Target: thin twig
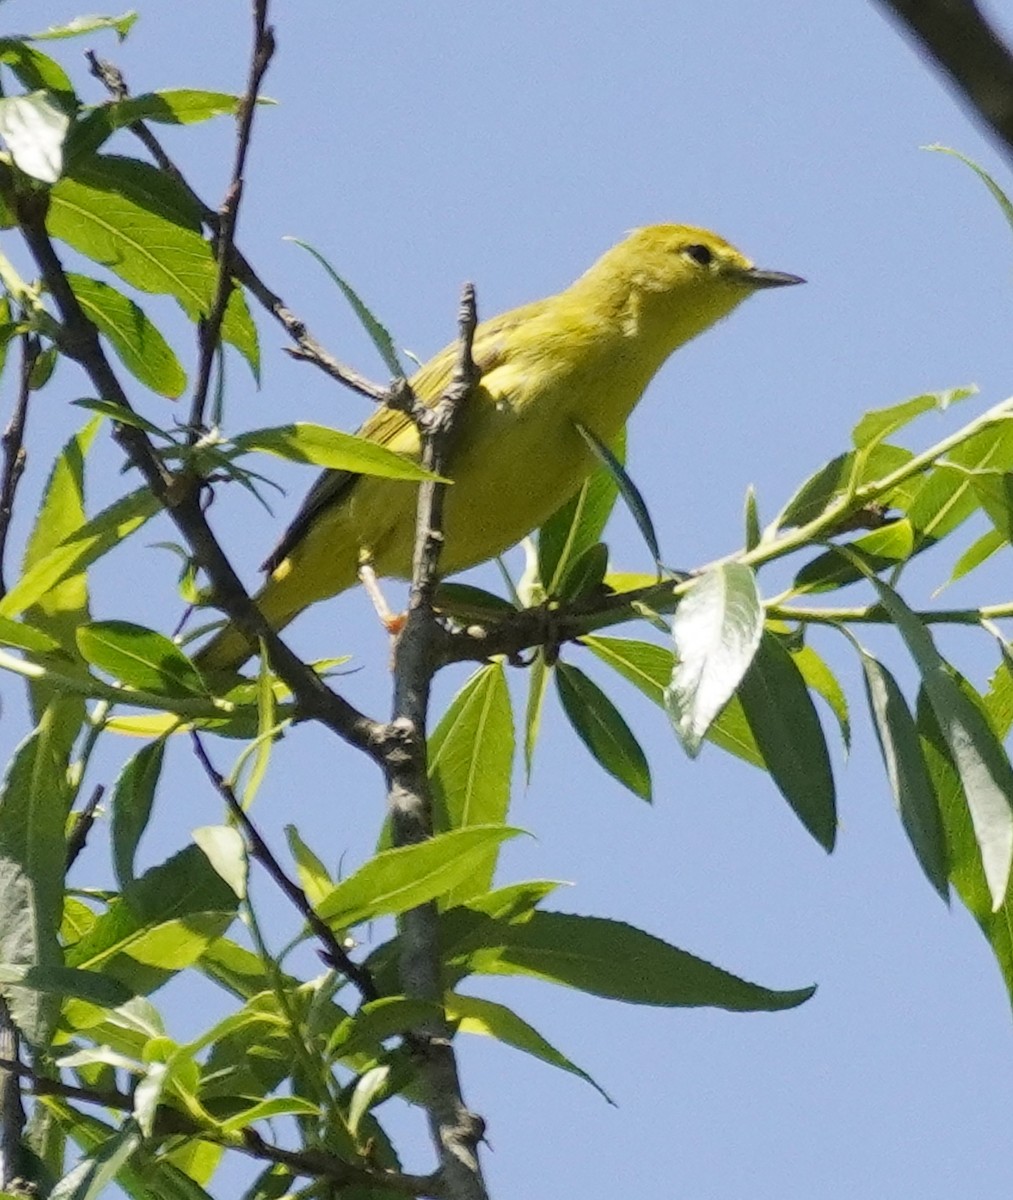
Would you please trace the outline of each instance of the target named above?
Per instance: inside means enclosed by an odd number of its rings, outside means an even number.
[[[6,594],[4,567],[7,541],[13,514],[15,497],[27,460],[24,438],[31,390],[31,376],[40,352],[40,341],[33,333],[21,334],[18,393],[11,419],[1,438],[3,463],[0,485],[0,599]]]
[[[391,389],[370,380],[331,354],[311,333],[304,321],[293,312],[282,298],[263,281],[237,246],[232,244],[229,267],[232,276],[242,284],[271,316],[282,325],[295,344],[286,351],[293,358],[311,363],[345,387],[380,404],[387,403],[391,397]],[[198,211],[204,224],[216,239],[219,235],[219,214],[196,193],[180,170],[145,123],[138,120],[130,126],[131,132],[141,141],[156,163],[181,188]],[[93,72],[116,100],[129,94],[122,72],[115,65],[99,59],[90,50],[87,55]]]
[[[400,846],[425,840],[433,833],[431,796],[426,766],[425,731],[430,687],[438,662],[439,625],[432,606],[443,539],[442,522],[444,485],[427,479],[419,488],[412,582],[407,622],[395,648],[394,704],[385,766],[388,779],[388,801],[394,845]],[[457,1200],[484,1200],[487,1196],[477,1149],[484,1133],[484,1123],[464,1102],[450,1028],[442,1014],[413,1029],[412,1049],[418,1061],[423,1097],[447,1195]],[[469,284],[463,291],[459,321],[459,355],[451,383],[432,409],[417,404],[410,411],[420,430],[423,465],[435,475],[445,474],[457,414],[480,377],[472,356],[472,343],[477,320],[474,290]],[[407,911],[399,921],[400,979],[405,994],[441,1007],[443,997],[438,912],[433,902]]]
[[[97,810],[101,802],[105,792],[104,786],[100,784],[95,787],[88,801],[76,815],[72,829],[67,841],[66,861],[67,869],[71,868],[85,847],[88,836],[94,823]]]
[[[353,960],[329,926],[314,910],[305,893],[286,873],[257,828],[239,802],[233,789],[213,765],[198,733],[192,731],[191,738],[197,758],[208,777],[225,802],[231,815],[245,835],[252,857],[262,865],[277,885],[299,912],[323,947],[322,956],[329,965],[342,972],[358,989],[365,1001],[377,1000],[380,995],[369,971]]]
[[[275,43],[273,29],[267,25],[267,0],[254,0],[254,37],[247,86],[238,108],[235,158],[231,179],[219,213],[216,236],[217,278],[214,300],[208,313],[198,324],[199,357],[190,415],[189,434],[191,444],[195,444],[205,427],[205,412],[214,358],[219,345],[222,325],[233,286],[231,264],[239,211],[244,185],[244,171],[252,134],[253,120],[261,84],[274,53]]]
[[[973,0],[878,0],[908,30],[926,53],[938,64],[967,103],[1013,154],[1013,54]]]

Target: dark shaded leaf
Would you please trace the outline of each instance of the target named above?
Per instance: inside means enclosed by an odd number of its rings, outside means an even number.
[[[555,680],[562,705],[574,729],[592,755],[605,770],[640,798],[651,800],[651,781],[649,767],[642,748],[620,713],[601,689],[586,675],[574,666],[560,662],[555,666]]]

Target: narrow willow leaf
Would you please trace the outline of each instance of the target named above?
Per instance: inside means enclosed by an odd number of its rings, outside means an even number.
[[[134,1157],[142,1142],[142,1131],[131,1122],[103,1143],[91,1154],[76,1165],[71,1171],[58,1181],[50,1193],[50,1200],[99,1200],[116,1181],[121,1171]]]
[[[343,294],[377,350],[391,375],[396,378],[404,378],[407,374],[400,360],[389,332],[364,303],[356,292],[333,268],[324,256],[309,244],[297,238],[288,237],[284,240],[292,241],[312,255],[323,267],[327,273]]]
[[[843,688],[822,657],[811,646],[805,645],[789,651],[807,686],[823,698],[826,702],[837,721],[846,752],[851,746],[851,730],[848,701]]]
[[[175,354],[162,335],[137,304],[104,282],[68,272],[67,279],[86,316],[109,341],[124,366],[144,385],[160,395],[176,399],[186,387],[186,375]]]
[[[609,553],[607,545],[603,543],[595,543],[573,562],[565,574],[558,590],[558,597],[563,600],[572,600],[602,592],[604,578],[607,571]]]
[[[320,917],[336,928],[346,928],[381,915],[395,915],[446,894],[465,882],[474,866],[485,861],[491,848],[519,834],[521,830],[503,826],[473,826],[436,835],[425,842],[380,852],[335,887],[316,909]]]
[[[196,962],[209,945],[224,933],[236,915],[237,901],[234,890],[225,883],[199,848],[192,845],[135,880],[96,922],[92,930],[67,952],[67,965],[101,971],[126,984],[138,995],[145,995],[164,984],[171,976]]]
[[[665,692],[670,683],[675,663],[674,652],[656,644],[638,640],[589,635],[580,640],[598,657],[660,707],[665,708]],[[709,727],[705,739],[754,766],[764,768],[764,763],[737,698],[733,696]]]
[[[52,103],[45,92],[35,92],[24,95],[0,98],[0,132],[17,167],[26,174],[45,183],[52,184],[59,179],[63,169],[63,145],[70,122],[66,113]]]
[[[219,1130],[222,1135],[240,1133],[257,1121],[268,1120],[282,1116],[302,1116],[316,1118],[321,1116],[320,1107],[305,1099],[290,1096],[264,1100],[238,1112],[220,1125]]]
[[[789,526],[803,526],[821,516],[829,506],[847,493],[849,489],[876,478],[890,474],[912,458],[912,452],[886,443],[879,443],[869,452],[861,457],[853,451],[838,456],[827,463],[801,484],[770,526],[773,532]]]
[[[10,67],[11,71],[29,92],[42,91],[48,92],[62,109],[69,114],[73,112],[79,103],[68,75],[55,60],[18,38],[2,38],[0,42],[0,62]]]
[[[173,295],[193,322],[209,313],[217,290],[218,266],[209,244],[202,238],[200,215],[186,191],[165,173],[139,160],[110,155],[91,155],[76,161],[51,190],[47,224],[50,233],[144,292]],[[242,352],[256,375],[260,368],[256,330],[240,290],[232,289],[222,326],[222,338]]]
[[[128,11],[119,16],[94,16],[78,17],[58,26],[50,26],[45,30],[28,35],[31,41],[63,39],[75,37],[110,28],[116,32],[120,41],[125,38],[138,17],[137,11]]]
[[[437,587],[434,602],[436,609],[462,623],[494,622],[516,614],[517,607],[507,599],[473,585],[454,582],[440,582]]]
[[[757,496],[754,488],[751,484],[747,489],[744,508],[745,538],[745,549],[749,551],[754,550],[761,540],[762,530],[759,514]]]
[[[522,974],[569,986],[596,995],[631,1003],[664,1006],[710,1006],[735,1011],[774,1011],[795,1007],[811,997],[812,987],[783,992],[771,990],[744,980],[628,924],[606,919],[554,912],[536,911],[526,923],[499,925],[494,943],[470,954],[469,969],[485,974]]]
[[[999,909],[994,909],[991,893],[982,868],[981,854],[958,772],[923,685],[919,693],[916,712],[922,750],[943,818],[951,880],[962,902],[973,915],[993,950],[1003,976],[1011,1002],[1013,1002],[1013,898],[1009,894]],[[975,702],[968,688],[968,700]]]
[[[66,996],[74,996],[104,1007],[117,1007],[131,999],[132,992],[122,984],[99,973],[58,966],[13,966],[0,962],[0,984],[5,986],[16,985],[51,997],[59,1002]]]
[[[297,829],[291,825],[286,825],[285,831],[290,851],[295,861],[300,884],[311,905],[318,906],[328,896],[335,886],[334,882],[322,861],[303,840]]]
[[[504,825],[509,805],[514,749],[514,727],[508,686],[502,663],[495,662],[479,669],[455,696],[429,740],[429,776],[432,793],[435,832],[478,826]],[[490,847],[484,860],[476,860],[467,878],[442,896],[441,905],[448,908],[490,889],[499,854],[499,843]]]
[[[65,826],[69,803],[62,748],[59,744],[56,703],[49,705],[38,726],[15,752],[0,790],[0,962],[13,967],[33,967],[46,971],[62,966],[62,954],[57,936],[61,921],[66,857]],[[12,1017],[24,1037],[33,1047],[46,1047],[59,1011],[59,999],[31,989],[11,986],[3,989]]]
[[[384,1041],[427,1026],[438,1027],[444,1016],[443,1008],[436,1003],[399,996],[388,996],[363,1004],[354,1014],[347,1017],[336,1026],[328,1042],[326,1055],[346,1062],[361,1054],[376,1056],[381,1050]]]
[[[216,872],[228,885],[240,900],[246,899],[249,868],[249,861],[244,838],[235,827],[225,825],[202,826],[193,831],[194,842],[199,846]]]
[[[599,541],[618,497],[618,487],[611,470],[601,465],[589,475],[578,492],[548,519],[539,531],[537,561],[539,577],[547,595],[554,595],[569,565],[589,547]],[[624,430],[611,448],[620,463],[625,460],[626,436]],[[655,582],[652,576],[647,578],[648,583]]]
[[[78,528],[46,553],[34,559],[31,565],[0,602],[0,616],[15,617],[45,598],[59,585],[73,577],[81,576],[85,569],[139,528],[160,510],[160,505],[150,488],[144,487],[123,497]]]
[[[991,529],[981,536],[959,556],[948,579],[934,594],[938,595],[942,590],[970,573],[1008,544],[1007,538],[997,529]]]
[[[360,1124],[372,1106],[385,1097],[391,1068],[385,1065],[372,1068],[363,1074],[357,1081],[353,1089],[348,1111],[347,1120],[348,1127],[353,1137],[357,1136]]]
[[[980,508],[980,501],[973,482],[977,472],[1013,470],[1013,422],[1007,422],[998,428],[983,429],[949,451],[946,460],[928,473],[910,500],[907,513],[920,542],[936,542],[954,530]]]
[[[676,733],[688,754],[695,756],[713,720],[732,696],[747,670],[760,642],[763,626],[763,608],[753,571],[741,564],[731,563],[706,573],[684,594],[671,624],[677,662],[665,694],[665,704]]]
[[[892,406],[866,412],[852,431],[853,443],[858,450],[866,449],[877,444],[924,413],[931,411],[944,412],[950,405],[978,394],[978,389],[974,384],[921,395]]]
[[[60,649],[60,642],[43,631],[23,622],[0,616],[0,644],[25,650],[37,654],[47,654]]]
[[[114,787],[112,801],[112,839],[114,868],[121,890],[125,890],[134,878],[134,864],[137,847],[147,827],[164,759],[165,740],[160,738],[144,747],[123,767]]]
[[[240,452],[259,451],[270,453],[289,461],[314,464],[318,466],[387,478],[417,481],[436,478],[415,461],[366,438],[310,423],[301,422],[288,425],[251,431],[237,436],[233,444]]]
[[[929,150],[943,153],[958,159],[974,171],[986,186],[996,201],[1011,227],[1013,229],[1013,205],[991,175],[978,165],[975,161],[956,150],[939,144],[934,144],[924,148]]]
[[[960,778],[980,852],[982,865],[995,910],[1001,906],[1006,895],[1013,855],[1013,768],[980,707],[969,699],[965,691],[971,686],[958,678],[936,649],[931,633],[893,589],[874,577],[870,580],[913,657],[921,675],[925,691]]]
[[[81,398],[71,402],[74,406],[98,413],[109,418],[115,422],[144,430],[155,439],[165,442],[171,441],[169,435],[162,429],[136,412],[125,410],[122,405],[115,402],[92,398]]]
[[[885,666],[866,652],[860,651],[867,697],[888,780],[906,833],[925,876],[945,902],[949,899],[949,866],[945,833],[937,799],[922,753],[916,725],[897,682]]]
[[[107,673],[127,687],[164,694],[172,697],[207,696],[207,689],[196,667],[172,640],[153,630],[127,621],[95,621],[77,630],[77,646],[85,661]]]
[[[526,778],[530,783],[533,767],[535,749],[540,731],[545,696],[555,668],[547,662],[544,649],[538,648],[528,670],[528,691],[524,722],[524,757]]]
[[[983,472],[971,476],[971,483],[983,510],[989,518],[997,531],[1002,534],[1007,543],[1013,541],[1013,472]]]
[[[586,427],[579,423],[575,423],[575,428],[599,461],[610,473],[654,560],[660,566],[660,552],[652,519],[642,495],[618,457]]]
[[[829,852],[834,846],[837,825],[834,782],[826,743],[817,713],[803,678],[791,655],[774,635],[765,633],[751,665],[738,690],[745,715],[772,779],[808,831]]]
[[[650,770],[642,748],[626,722],[606,694],[583,672],[571,665],[559,662],[554,670],[557,689],[564,710],[574,729],[592,755],[605,770],[641,799],[651,801],[651,783]]]
[[[488,1036],[580,1078],[595,1088],[608,1103],[614,1104],[610,1096],[587,1072],[580,1068],[548,1042],[529,1024],[507,1007],[481,998],[453,993],[449,993],[445,998],[446,1017],[456,1024],[458,1032]]]
[[[874,572],[908,560],[915,551],[915,534],[911,522],[906,519],[900,519],[862,535],[847,544],[847,549]],[[851,557],[845,558],[834,547],[820,554],[800,568],[793,581],[793,591],[813,593],[841,588],[863,577],[863,573]]]
[[[125,97],[98,106],[77,122],[68,140],[67,157],[70,162],[83,155],[95,153],[115,131],[141,121],[178,125],[195,123],[220,115],[232,115],[238,110],[239,97],[232,94],[188,89],[173,89]]]

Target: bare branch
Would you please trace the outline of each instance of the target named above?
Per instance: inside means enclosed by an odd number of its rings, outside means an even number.
[[[24,1069],[20,1061],[20,1037],[5,1000],[0,996],[0,1189],[8,1190],[21,1174],[21,1141],[25,1123],[25,1114],[22,1102],[19,1077]]]
[[[407,622],[395,649],[395,696],[385,763],[388,779],[388,803],[395,846],[421,842],[433,834],[431,798],[426,766],[425,728],[431,682],[438,665],[437,645],[442,634],[432,605],[443,538],[442,517],[445,485],[428,480],[419,487],[413,574]],[[425,1106],[447,1196],[460,1200],[485,1200],[487,1193],[477,1152],[485,1124],[464,1102],[449,1024],[439,1016],[413,1030],[412,1049],[418,1061]],[[432,409],[412,400],[411,414],[420,428],[423,464],[437,476],[445,471],[457,413],[478,381],[479,373],[472,356],[472,342],[477,320],[474,290],[469,284],[463,292],[459,322],[459,356],[451,383]],[[400,974],[404,994],[441,1006],[443,997],[437,908],[431,902],[405,913],[399,922]]]
[[[1008,151],[1013,152],[1013,54],[984,16],[974,0],[879,0],[945,73],[966,102],[1005,145]]]
[[[233,789],[213,765],[198,734],[194,731],[191,736],[196,756],[208,777],[225,802],[231,815],[245,835],[252,857],[262,865],[277,885],[299,912],[323,947],[322,956],[329,965],[342,972],[358,989],[365,1001],[379,999],[379,993],[369,971],[351,959],[344,947],[331,929],[314,910],[305,893],[285,872],[262,836],[238,800]]]
[[[67,869],[70,869],[85,847],[87,839],[95,820],[95,815],[106,790],[103,785],[97,785],[83,808],[77,812],[74,823],[67,841],[66,860]]]
[[[205,422],[205,411],[215,353],[219,345],[222,324],[233,287],[231,264],[239,211],[244,185],[244,170],[252,134],[253,120],[261,84],[274,52],[275,44],[273,29],[267,25],[267,0],[254,0],[254,37],[247,87],[239,105],[235,157],[231,180],[219,213],[216,252],[218,264],[218,273],[215,296],[208,314],[198,325],[199,355],[197,374],[191,406],[189,435],[192,445],[200,438]]]
[[[40,353],[39,339],[34,334],[26,333],[20,337],[21,356],[20,360],[18,393],[11,419],[1,438],[3,463],[0,485],[0,599],[6,594],[4,567],[7,540],[13,515],[16,492],[27,461],[24,439],[31,388],[31,377]]]

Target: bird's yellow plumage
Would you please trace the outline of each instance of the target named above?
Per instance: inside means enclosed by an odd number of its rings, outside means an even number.
[[[538,526],[572,495],[596,463],[574,424],[582,424],[606,444],[614,440],[655,373],[672,352],[725,316],[757,289],[802,282],[797,276],[761,270],[716,234],[691,226],[661,225],[637,229],[606,253],[566,291],[483,322],[476,331],[473,355],[482,372],[480,385],[459,415],[449,473],[454,482],[445,499],[443,573],[453,573],[499,554]],[[271,573],[255,600],[272,627],[281,629],[306,607],[353,585],[364,553],[380,575],[407,576],[410,572],[415,523],[416,484],[329,470],[320,477],[265,568]],[[381,408],[364,425],[359,434],[412,457],[420,456],[416,426],[401,413]],[[254,651],[246,637],[231,625],[213,638],[196,656],[200,667],[214,671],[239,667]],[[433,404],[449,381],[457,348],[451,345],[423,366],[410,381],[417,397]]]

